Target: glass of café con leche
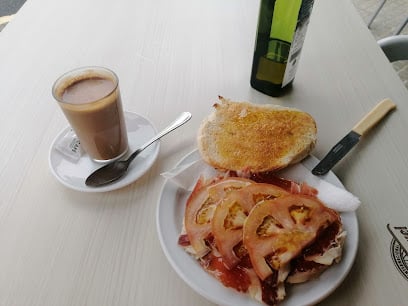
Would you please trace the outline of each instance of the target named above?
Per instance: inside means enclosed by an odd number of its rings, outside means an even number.
[[[81,67],[66,73],[56,80],[52,89],[53,94],[79,140],[81,146],[94,162],[105,163],[117,159],[125,155],[128,149],[128,142],[123,110],[119,88],[118,79],[115,73],[108,69],[101,67]]]

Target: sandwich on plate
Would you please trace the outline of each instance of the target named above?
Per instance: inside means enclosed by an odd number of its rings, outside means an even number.
[[[317,196],[317,190],[303,182],[294,182],[275,176],[276,171],[299,162],[307,156],[315,146],[317,133],[315,121],[309,114],[297,109],[272,105],[258,105],[247,102],[234,102],[220,97],[220,101],[214,105],[215,111],[202,121],[197,138],[199,152],[203,160],[218,171],[214,177],[200,177],[186,203],[183,227],[178,243],[187,252],[196,258],[202,267],[222,284],[250,296],[261,303],[269,305],[277,305],[285,298],[287,285],[305,282],[317,277],[332,265],[340,261],[346,236],[339,213],[327,207]]]

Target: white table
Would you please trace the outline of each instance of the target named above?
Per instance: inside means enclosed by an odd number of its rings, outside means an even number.
[[[204,1],[168,0],[72,0],[68,1],[28,0],[13,20],[0,34],[0,305],[212,305],[186,285],[171,268],[162,251],[157,237],[155,221],[156,205],[164,180],[159,174],[171,168],[187,153],[194,149],[197,128],[219,95],[233,99],[298,107],[311,113],[316,119],[319,131],[317,147],[313,153],[320,158],[370,109],[380,100],[389,96],[399,108],[368,135],[334,170],[347,188],[361,199],[362,204],[358,211],[360,230],[360,246],[354,266],[346,280],[322,305],[402,305],[406,303],[407,280],[396,270],[390,255],[391,236],[386,227],[386,223],[408,226],[408,196],[408,93],[349,1],[316,1],[293,91],[282,98],[270,98],[250,88],[249,80],[259,1],[249,0],[210,0]],[[53,139],[68,123],[51,96],[51,84],[63,72],[82,65],[99,65],[111,68],[118,74],[125,108],[149,118],[159,130],[184,110],[192,111],[194,117],[188,124],[162,140],[159,157],[149,172],[130,186],[108,193],[80,193],[62,186],[52,175],[48,166],[48,152]]]

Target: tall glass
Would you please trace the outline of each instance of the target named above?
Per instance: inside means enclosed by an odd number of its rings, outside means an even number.
[[[119,83],[118,78],[114,72],[106,68],[100,67],[81,67],[66,73],[56,80],[52,89],[53,96],[54,96],[80,141],[82,147],[94,161],[103,163],[117,159],[126,154],[128,147],[128,142],[125,122],[121,98],[119,88]]]

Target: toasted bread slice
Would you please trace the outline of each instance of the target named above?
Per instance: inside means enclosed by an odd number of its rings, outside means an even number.
[[[317,135],[316,123],[310,115],[300,110],[276,105],[258,105],[247,102],[234,102],[220,97],[220,103],[214,103],[215,111],[202,122],[198,134],[198,149],[204,161],[215,168],[224,170],[247,171],[254,173],[277,170],[300,161],[308,155],[315,146]]]

